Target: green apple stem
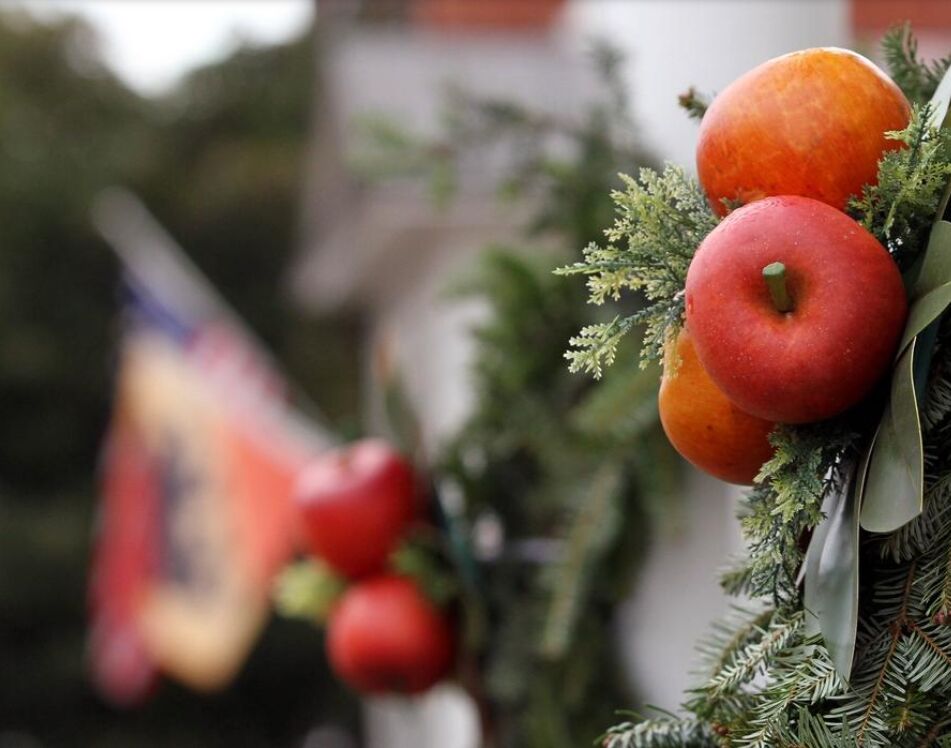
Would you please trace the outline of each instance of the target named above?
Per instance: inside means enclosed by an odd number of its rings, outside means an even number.
[[[786,269],[783,263],[779,262],[773,262],[762,269],[763,277],[769,290],[773,304],[778,312],[785,313],[792,311],[794,306],[786,284]]]

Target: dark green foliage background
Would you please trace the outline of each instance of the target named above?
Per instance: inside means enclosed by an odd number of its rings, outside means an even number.
[[[42,27],[9,13],[0,13],[0,733],[25,733],[50,746],[278,746],[298,743],[307,727],[326,719],[353,725],[356,707],[328,675],[315,627],[284,621],[273,622],[235,686],[220,696],[198,697],[166,683],[143,710],[127,713],[111,710],[93,695],[84,673],[85,587],[95,503],[94,467],[108,416],[113,357],[117,341],[116,262],[89,225],[90,202],[99,189],[118,182],[134,188],[297,378],[316,387],[313,395],[345,429],[356,416],[355,359],[342,344],[359,329],[359,320],[311,321],[288,307],[282,284],[294,238],[312,93],[313,53],[311,36],[286,46],[240,50],[224,61],[196,72],[162,100],[142,100],[101,65],[90,29],[73,20]]]

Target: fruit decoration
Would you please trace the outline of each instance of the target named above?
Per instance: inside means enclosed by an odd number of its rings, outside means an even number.
[[[721,480],[742,485],[752,484],[761,466],[774,453],[767,437],[776,424],[742,412],[713,382],[697,358],[692,337],[684,327],[665,354],[663,375],[658,398],[661,423],[670,442],[691,463]]]
[[[347,577],[354,579],[381,572],[412,520],[416,509],[418,486],[412,467],[396,450],[380,439],[367,439],[317,457],[302,473],[295,493],[306,543],[310,552]]]
[[[404,576],[384,575],[359,582],[350,587],[339,601],[328,619],[326,644],[330,663],[338,677],[359,692],[367,694],[386,693],[416,694],[426,690],[445,676],[452,664],[454,648],[452,629],[446,617],[422,593],[416,583]]]
[[[762,466],[739,511],[749,554],[720,578],[725,590],[747,601],[703,643],[709,673],[684,702],[682,713],[616,725],[601,738],[605,748],[642,748],[662,746],[860,748],[951,745],[951,628],[951,563],[951,325],[944,314],[951,303],[951,126],[951,57],[923,63],[907,26],[893,29],[883,41],[885,59],[899,88],[864,58],[842,50],[812,49],[768,61],[729,86],[708,107],[693,90],[681,99],[692,115],[702,117],[697,154],[699,183],[675,166],[625,179],[606,246],[589,245],[583,261],[558,272],[585,275],[593,304],[632,291],[643,294],[640,310],[581,330],[567,355],[573,369],[600,375],[628,331],[643,329],[642,364],[654,361],[688,329],[699,363],[717,389],[742,411],[777,423],[769,438],[775,452]],[[661,407],[678,376],[665,370]],[[704,397],[697,394],[695,410],[699,425],[705,416]],[[684,382],[679,391],[686,410],[694,390]],[[687,445],[671,430],[673,443],[691,458]]]
[[[899,270],[884,247],[856,221],[840,211],[811,198],[784,196],[763,199],[733,211],[704,239],[693,258],[686,279],[686,319],[702,365],[719,388],[743,411],[774,422],[797,423],[821,420],[836,415],[865,397],[890,367],[907,315],[907,299]]]
[[[889,139],[885,133],[906,128],[912,110],[903,92],[873,63],[852,51],[835,48],[819,48],[790,53],[763,63],[733,82],[714,99],[702,120],[698,138],[697,165],[700,182],[715,212],[723,216],[731,204],[743,204],[770,195],[795,195],[811,197],[844,211],[849,198],[876,181],[878,164],[883,151],[900,147],[900,143]]]

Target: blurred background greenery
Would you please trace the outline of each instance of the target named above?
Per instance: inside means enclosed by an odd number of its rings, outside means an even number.
[[[313,92],[314,34],[274,47],[242,47],[222,61],[194,71],[166,95],[148,100],[130,90],[103,64],[92,29],[76,19],[38,25],[21,13],[0,13],[0,449],[0,745],[77,746],[261,746],[297,744],[310,727],[328,721],[356,730],[357,703],[337,686],[325,668],[319,631],[307,624],[274,620],[235,685],[221,695],[201,697],[167,683],[135,714],[112,710],[95,697],[84,673],[86,579],[96,499],[93,468],[108,417],[112,369],[117,340],[116,261],[91,227],[89,215],[92,198],[104,187],[121,183],[135,189],[202,269],[342,431],[353,431],[357,416],[355,346],[345,344],[359,329],[359,320],[306,318],[291,306],[281,285],[294,240]]]

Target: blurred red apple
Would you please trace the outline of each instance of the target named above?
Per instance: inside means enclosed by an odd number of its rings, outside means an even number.
[[[358,578],[381,571],[413,518],[417,486],[412,468],[397,451],[381,440],[364,440],[319,457],[303,471],[296,490],[296,498],[303,522],[304,535],[310,551],[341,573],[351,578]]]
[[[770,421],[793,423],[814,421],[830,417],[859,402],[888,370],[907,315],[907,300],[898,268],[878,240],[845,214],[809,197],[783,196],[764,199],[735,210],[706,237],[693,258],[686,280],[686,319],[701,363],[721,391],[743,411]],[[768,285],[764,270],[773,276]]]
[[[684,458],[700,469],[726,482],[743,485],[752,484],[763,463],[771,457],[774,451],[767,438],[775,424],[740,411],[715,385],[698,360],[688,328],[683,328],[674,343],[665,351],[664,370],[658,400],[661,423],[670,442]]]
[[[911,107],[900,89],[870,61],[854,52],[835,48],[814,48],[771,59],[743,75],[716,96],[702,120],[697,151],[697,165],[700,182],[714,210],[721,216],[728,212],[723,199],[745,203],[771,195],[798,195],[816,198],[842,211],[850,195],[861,194],[863,185],[877,182],[877,164],[884,151],[901,147],[899,142],[885,138],[886,131],[903,129],[909,122]]]
[[[330,663],[338,677],[356,690],[365,693],[418,693],[431,687],[449,671],[453,657],[453,635],[447,619],[421,592],[413,581],[403,577],[387,575],[357,583],[347,591],[329,618],[326,642]]]

